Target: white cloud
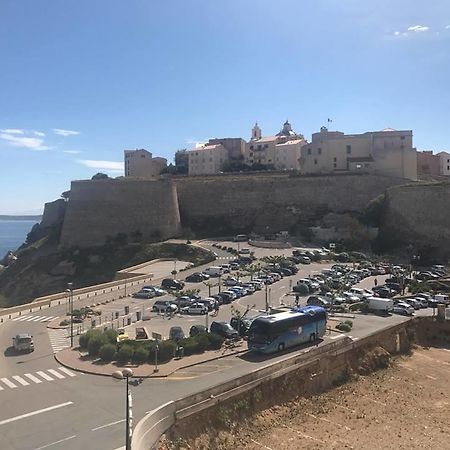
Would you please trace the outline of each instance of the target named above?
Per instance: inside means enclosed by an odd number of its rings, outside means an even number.
[[[22,135],[24,134],[24,130],[20,129],[1,129],[0,132],[10,134],[18,134]]]
[[[428,26],[416,25],[414,26],[412,26],[408,27],[407,31],[418,32],[425,32],[429,30],[429,28]]]
[[[10,133],[0,132],[0,139],[7,141],[11,145],[17,147],[25,148],[36,151],[47,150],[51,149],[51,147],[44,145],[43,139],[35,137],[17,136],[21,133]]]
[[[64,150],[61,152],[68,154],[77,154],[81,153],[81,151],[75,150]]]
[[[52,130],[55,134],[66,137],[69,136],[79,135],[80,133],[81,132],[77,131],[62,129],[57,128]]]
[[[40,137],[44,137],[47,135],[43,132],[34,130],[33,133],[36,136]]]
[[[445,26],[445,29],[450,29],[450,25],[446,25],[448,26]]]
[[[395,31],[394,34],[395,36],[399,36],[401,33],[399,31]]]
[[[123,172],[124,168],[124,163],[122,162],[111,161],[97,160],[79,160],[78,162],[83,165],[90,168],[101,170],[119,172]]]

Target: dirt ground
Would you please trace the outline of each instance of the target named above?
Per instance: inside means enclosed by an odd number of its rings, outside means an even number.
[[[237,448],[249,450],[262,450],[335,449],[339,448],[362,449],[450,449],[450,350],[432,348],[428,349],[420,348],[415,350],[412,356],[397,359],[390,368],[383,370],[349,383],[312,399],[300,399],[290,404],[273,408],[257,416],[254,422],[253,432],[244,433]]]

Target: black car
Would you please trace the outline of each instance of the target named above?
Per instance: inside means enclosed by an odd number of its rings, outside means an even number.
[[[313,295],[309,297],[307,301],[307,305],[311,305],[318,306],[325,308],[327,308],[331,307],[331,302],[327,299],[325,297],[314,295]]]
[[[180,290],[184,288],[184,283],[181,281],[169,278],[167,278],[162,280],[161,285],[162,288],[170,290]]]
[[[290,269],[286,268],[280,268],[281,274],[285,276],[292,276],[294,274]]]
[[[201,325],[193,325],[190,329],[189,336],[191,337],[195,336],[199,334],[208,332],[207,328],[205,326]]]
[[[185,280],[187,282],[201,282],[205,280],[206,278],[201,273],[197,272],[186,277]]]
[[[230,323],[231,326],[243,337],[243,336],[247,336],[252,322],[251,320],[244,318],[240,319],[236,317],[232,317]]]
[[[233,300],[232,296],[225,292],[221,292],[223,293],[216,294],[222,299],[222,304],[228,304],[232,302]]]
[[[237,331],[228,323],[224,321],[215,321],[211,323],[210,330],[211,333],[215,333],[227,339],[235,339],[235,340],[239,339],[239,335]]]

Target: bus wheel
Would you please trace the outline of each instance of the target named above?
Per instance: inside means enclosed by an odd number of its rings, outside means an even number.
[[[278,351],[281,352],[285,350],[285,345],[284,343],[280,343],[278,346]]]
[[[310,336],[310,341],[311,343],[315,341],[316,340],[316,336],[315,333],[312,333]]]

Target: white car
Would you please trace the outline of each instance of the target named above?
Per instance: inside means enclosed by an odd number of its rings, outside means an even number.
[[[204,303],[200,303],[196,302],[189,306],[182,308],[182,312],[186,314],[196,314],[203,315],[208,313],[208,308]]]
[[[397,314],[405,315],[409,315],[410,316],[414,314],[414,308],[408,304],[403,302],[399,302],[399,303],[393,306],[393,312]]]
[[[232,277],[230,277],[224,280],[224,285],[229,286],[234,286],[238,284],[239,283],[237,279]]]
[[[362,300],[359,297],[349,292],[345,292],[341,295],[346,299],[346,302],[351,303],[358,303]]]

